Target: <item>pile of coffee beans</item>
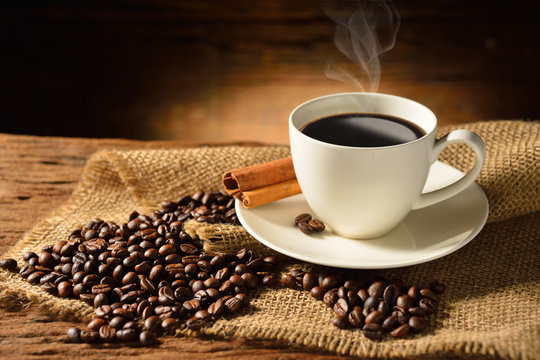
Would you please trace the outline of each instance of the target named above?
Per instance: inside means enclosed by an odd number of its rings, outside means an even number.
[[[295,224],[303,233],[308,235],[314,232],[320,232],[324,231],[325,227],[324,223],[321,220],[313,218],[311,214],[307,213],[303,213],[295,217]]]
[[[334,317],[332,321],[335,326],[342,329],[349,328],[361,329],[365,337],[374,340],[381,340],[386,333],[397,338],[403,337],[410,333],[418,333],[423,331],[429,324],[427,317],[435,312],[440,296],[445,291],[445,286],[437,281],[431,283],[429,287],[421,288],[414,285],[405,286],[398,280],[390,281],[377,278],[376,272],[358,273],[315,271],[305,272],[296,270],[282,275],[281,280],[282,285],[289,288],[301,288],[309,292],[315,299],[320,300],[333,309]]]
[[[174,333],[175,329],[182,327],[197,331],[207,322],[218,316],[237,313],[249,303],[249,291],[262,285],[273,285],[275,281],[276,260],[272,257],[257,257],[250,250],[212,255],[204,253],[200,239],[183,231],[182,223],[190,217],[202,222],[222,222],[237,223],[233,198],[217,192],[199,192],[175,201],[168,201],[161,204],[161,208],[148,215],[132,212],[127,223],[121,225],[96,219],[73,231],[66,240],[43,248],[37,253],[29,252],[23,256],[28,264],[19,270],[20,275],[32,284],[41,285],[45,291],[62,298],[77,298],[95,307],[95,319],[90,322],[87,329],[70,328],[66,334],[71,342],[136,342],[142,345],[151,345],[158,342],[156,338],[161,334]],[[17,265],[12,259],[1,262],[4,268],[14,269]]]

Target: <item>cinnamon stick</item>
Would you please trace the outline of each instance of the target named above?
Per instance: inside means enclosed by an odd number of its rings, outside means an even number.
[[[291,157],[268,162],[226,172],[223,176],[223,183],[225,190],[228,194],[240,199],[244,207],[249,208],[258,206],[290,196],[300,193],[301,190],[297,181]]]

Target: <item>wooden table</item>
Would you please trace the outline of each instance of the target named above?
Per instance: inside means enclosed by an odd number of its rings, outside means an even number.
[[[0,134],[0,254],[4,253],[30,229],[41,218],[46,216],[69,197],[80,177],[87,159],[93,153],[102,149],[166,148],[189,146],[188,143],[162,141],[147,142],[115,139],[93,139],[27,136]],[[34,307],[22,304],[17,308],[5,308],[0,303],[0,358],[25,358],[96,357],[107,358],[125,356],[176,358],[205,359],[250,359],[256,356],[262,359],[337,359],[342,357],[282,342],[239,339],[187,338],[163,338],[163,344],[156,348],[129,347],[116,344],[90,346],[65,343],[67,329],[77,323],[53,320],[53,314],[45,314]]]

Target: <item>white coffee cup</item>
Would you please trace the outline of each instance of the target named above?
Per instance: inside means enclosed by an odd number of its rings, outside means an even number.
[[[446,199],[460,192],[473,182],[480,172],[484,161],[484,143],[478,135],[468,130],[455,130],[437,140],[437,118],[428,108],[414,101],[397,96],[375,93],[342,93],[315,98],[296,107],[290,115],[289,122],[290,145],[295,172],[306,201],[316,215],[334,232],[344,237],[360,239],[375,238],[387,233],[400,223],[411,210],[428,206]],[[373,113],[394,116],[411,122],[425,131],[425,135],[415,140],[397,145],[376,147],[356,147],[337,145],[320,141],[308,136],[300,131],[304,125],[314,120],[343,113]],[[475,165],[464,177],[445,187],[428,193],[422,193],[431,166],[444,148],[455,143],[464,143],[470,145],[477,155]]]

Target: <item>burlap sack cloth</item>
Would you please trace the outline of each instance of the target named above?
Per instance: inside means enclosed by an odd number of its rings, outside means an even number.
[[[259,290],[253,297],[250,307],[239,316],[218,320],[202,331],[224,337],[237,336],[253,338],[277,339],[349,355],[380,357],[396,357],[443,354],[487,354],[510,358],[538,358],[540,351],[540,291],[539,287],[540,191],[540,122],[496,121],[475,123],[459,127],[474,130],[485,140],[487,153],[485,166],[478,180],[489,198],[490,212],[488,223],[478,236],[465,247],[443,258],[419,265],[382,271],[384,276],[401,278],[407,283],[426,285],[435,278],[447,285],[439,310],[431,319],[430,329],[422,334],[398,340],[390,337],[383,341],[368,341],[359,330],[341,330],[331,325],[332,311],[321,302],[313,299],[308,292],[280,288]],[[267,146],[263,147],[208,147],[172,150],[110,151],[97,153],[89,159],[81,180],[71,198],[50,216],[40,222],[3,257],[13,257],[22,264],[22,254],[65,238],[72,229],[95,217],[122,223],[134,209],[144,212],[156,207],[162,200],[175,199],[200,189],[220,189],[220,175],[226,170],[280,158],[289,154],[288,147]],[[9,273],[0,272],[1,289],[0,301],[29,301],[41,307],[51,315],[86,319],[93,309],[80,301],[59,299]],[[232,250],[247,246],[263,253],[268,250],[253,239],[240,226],[222,225],[190,225],[189,231],[196,231],[204,239],[207,250]],[[441,160],[462,170],[469,168],[474,161],[473,151],[460,146],[453,146],[442,153]],[[306,267],[295,260],[282,257],[281,261]],[[440,129],[441,136],[456,127]]]

